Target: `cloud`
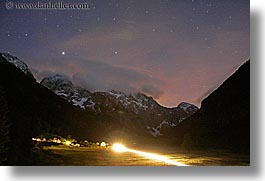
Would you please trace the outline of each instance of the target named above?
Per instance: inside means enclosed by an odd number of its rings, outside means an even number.
[[[156,79],[135,70],[125,67],[121,67],[115,66],[105,63],[94,61],[83,61],[78,63],[81,68],[79,72],[73,74],[72,79],[73,83],[86,88],[91,91],[98,91],[115,90],[122,91],[128,93],[137,92],[142,91],[154,97],[157,97],[163,93],[158,87],[162,84],[161,80]]]
[[[151,95],[153,98],[158,99],[164,92],[158,87],[151,85],[143,85],[141,88],[141,92],[145,93],[147,95]]]
[[[44,77],[48,77],[49,76],[54,75],[54,72],[45,70],[46,71],[40,71],[36,69],[32,68],[31,69],[31,70],[34,76],[39,83]]]
[[[126,92],[142,92],[155,98],[162,104],[168,106],[174,106],[184,101],[199,105],[202,99],[214,89],[234,71],[232,67],[240,65],[249,55],[249,38],[244,31],[224,28],[212,30],[212,26],[200,28],[200,32],[191,35],[189,31],[183,31],[181,25],[177,25],[172,27],[161,22],[157,22],[155,27],[151,21],[139,23],[122,20],[121,23],[106,27],[100,26],[98,31],[84,31],[61,41],[59,41],[51,45],[51,54],[44,55],[42,60],[38,60],[39,55],[29,63],[36,69],[44,71],[38,73],[37,79],[42,76],[57,73],[68,75],[75,84],[85,87],[91,91],[99,91],[116,90]],[[65,56],[60,55],[62,51],[66,52]],[[208,32],[206,41],[204,32]],[[151,31],[153,27],[157,30],[155,32]],[[171,27],[175,32],[170,32]]]
[[[122,91],[126,93],[142,92],[155,98],[157,98],[164,92],[159,88],[163,83],[162,81],[156,78],[148,76],[148,75],[139,71],[132,69],[129,67],[124,67],[112,65],[107,63],[93,60],[79,59],[75,59],[74,61],[70,58],[59,61],[52,66],[47,65],[38,65],[44,67],[44,70],[39,72],[37,68],[33,68],[32,71],[34,75],[39,82],[45,77],[50,76],[55,74],[59,74],[67,76],[73,83],[75,85],[83,87],[93,92],[96,91],[106,91],[113,90]]]

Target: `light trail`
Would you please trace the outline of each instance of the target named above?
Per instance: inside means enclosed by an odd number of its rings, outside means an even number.
[[[171,165],[180,166],[188,166],[188,165],[175,161],[171,160],[165,156],[164,156],[157,154],[145,152],[131,149],[127,148],[124,145],[117,143],[113,145],[112,148],[113,151],[121,153],[122,152],[129,152],[137,154],[153,160],[160,161]]]

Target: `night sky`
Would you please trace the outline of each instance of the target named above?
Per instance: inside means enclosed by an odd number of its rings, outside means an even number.
[[[80,0],[67,0],[63,2],[88,2],[92,8],[88,10],[6,10],[4,0],[2,0],[0,10],[0,22],[1,26],[0,37],[0,52],[9,52],[13,55],[18,57],[28,64],[37,80],[39,81],[45,76],[57,73],[68,76],[77,85],[83,86],[92,91],[117,90],[127,92],[143,92],[155,98],[160,104],[171,107],[185,101],[200,106],[201,102],[211,91],[215,89],[243,63],[250,57],[249,46],[249,18],[250,14],[249,5],[249,0],[93,0],[84,1]],[[12,2],[35,2],[30,0]]]

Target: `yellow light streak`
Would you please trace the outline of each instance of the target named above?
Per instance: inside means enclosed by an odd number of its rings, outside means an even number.
[[[171,160],[165,156],[164,156],[157,154],[145,152],[131,149],[127,148],[124,145],[117,143],[113,145],[112,148],[113,151],[121,153],[122,152],[129,152],[137,154],[153,160],[160,161],[171,165],[180,166],[188,166],[188,165],[172,160]]]
[[[113,151],[118,152],[125,152],[129,150],[123,145],[118,143],[114,144],[112,147]]]

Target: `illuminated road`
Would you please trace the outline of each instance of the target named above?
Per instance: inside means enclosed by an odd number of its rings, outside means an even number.
[[[86,166],[170,166],[179,165],[183,164],[191,166],[196,165],[212,165],[249,165],[249,159],[245,156],[233,155],[226,153],[221,155],[222,157],[215,155],[220,155],[220,153],[210,153],[206,156],[200,153],[185,153],[181,152],[177,153],[173,153],[168,150],[166,154],[162,154],[161,150],[153,151],[144,151],[144,153],[142,149],[136,149],[132,151],[119,152],[115,152],[111,149],[105,149],[93,148],[95,149],[81,147],[81,148],[59,147],[45,147],[43,151],[37,151],[36,154],[38,158],[35,165],[63,165]],[[162,161],[161,158],[156,158],[157,154],[153,155],[146,155],[145,156],[146,152],[150,153],[160,153],[162,156]],[[165,162],[164,158],[169,159]]]
[[[157,153],[145,152],[128,148],[123,145],[119,143],[117,143],[112,146],[112,150],[115,152],[120,153],[128,152],[133,153],[138,155],[149,159],[154,161],[161,162],[171,165],[178,166],[188,166],[187,164],[181,163],[177,161],[171,159],[163,155],[155,154]]]

